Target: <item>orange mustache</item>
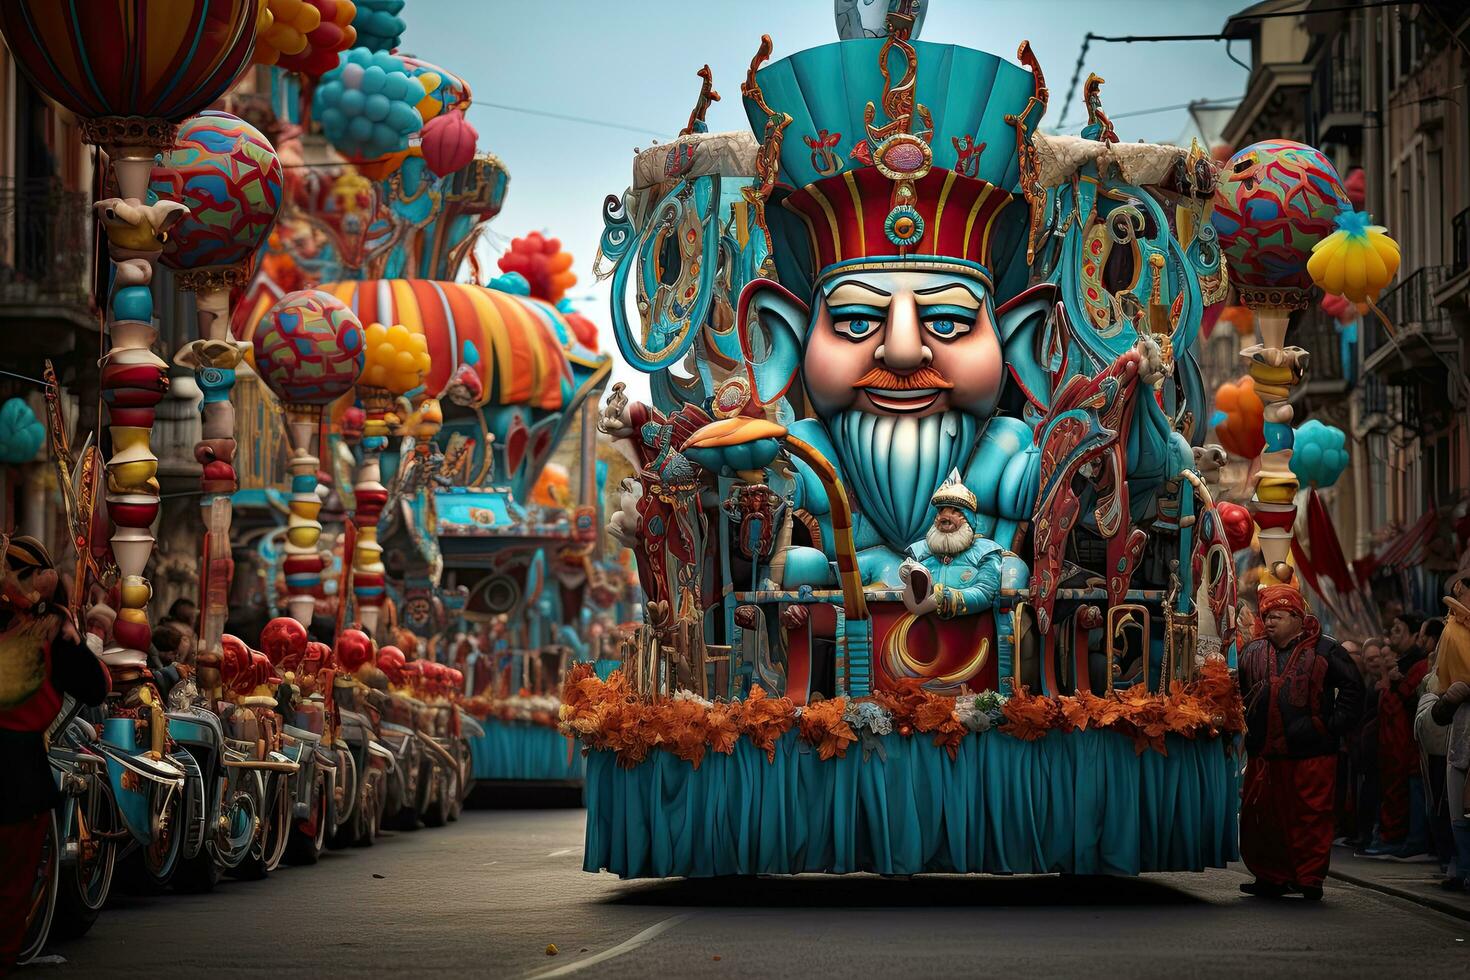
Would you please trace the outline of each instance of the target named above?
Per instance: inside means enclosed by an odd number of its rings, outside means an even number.
[[[883,366],[875,366],[853,384],[854,388],[873,388],[895,391],[905,391],[929,388],[952,389],[953,385],[936,369],[930,366],[923,366],[908,374],[900,375]]]

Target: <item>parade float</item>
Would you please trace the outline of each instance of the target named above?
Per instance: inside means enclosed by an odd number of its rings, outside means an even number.
[[[101,385],[108,426],[102,444],[71,447],[63,391],[47,368],[47,422],[68,535],[77,552],[68,609],[112,671],[113,691],[101,713],[69,710],[52,725],[50,761],[65,799],[37,871],[24,957],[36,955],[50,934],[80,934],[98,914],[118,866],[136,887],[207,890],[225,873],[258,878],[282,862],[313,864],[325,846],[370,845],[386,820],[404,828],[453,820],[475,777],[473,742],[486,733],[462,707],[468,686],[442,635],[458,611],[466,589],[442,586],[435,499],[442,490],[526,493],[585,405],[594,405],[610,367],[591,322],[532,286],[574,282],[554,240],[497,289],[456,281],[485,221],[498,212],[508,179],[498,159],[477,152],[464,80],[423,60],[393,53],[403,23],[391,13],[338,0],[208,0],[186,5],[133,0],[61,10],[30,2],[6,6],[0,27],[26,74],[82,121],[86,139],[104,149],[97,217],[110,260],[97,301],[106,310]],[[160,523],[158,465],[149,444],[157,405],[167,392],[169,364],[156,354],[155,265],[192,298],[198,329],[172,357],[199,397],[198,623],[150,620],[149,568]],[[584,507],[544,518],[558,533],[537,539],[553,562],[592,562],[584,533],[598,522]],[[0,654],[30,656],[13,645],[55,620],[53,608],[16,583],[7,553],[5,595],[19,617]],[[548,620],[534,642],[553,645],[584,619],[576,601],[536,607]],[[163,36],[195,38],[180,57],[164,59]],[[558,687],[565,657],[537,684],[548,694]],[[252,63],[275,67],[231,91]],[[442,395],[450,407],[450,430],[440,439]],[[61,64],[45,56],[60,45],[75,53]]]
[[[770,62],[774,42],[763,37],[739,92],[753,132],[708,133],[704,110],[719,97],[705,68],[696,108],[679,137],[636,154],[631,187],[605,201],[602,258],[611,264],[613,328],[624,359],[650,376],[652,404],[634,403],[615,385],[598,425],[636,465],[610,529],[634,550],[647,613],[613,673],[576,667],[563,690],[562,728],[587,748],[585,869],[633,877],[860,871],[1120,874],[1219,867],[1235,858],[1241,707],[1232,670],[1238,646],[1232,549],[1206,477],[1219,450],[1202,446],[1210,414],[1192,349],[1205,307],[1225,299],[1228,278],[1269,320],[1261,342],[1243,352],[1258,387],[1270,392],[1252,507],[1272,574],[1287,581],[1293,495],[1289,394],[1307,358],[1283,343],[1287,314],[1312,285],[1305,264],[1336,222],[1361,246],[1365,232],[1321,153],[1293,143],[1258,144],[1221,171],[1200,149],[1123,142],[1103,108],[1098,76],[1081,87],[1088,118],[1078,136],[1043,129],[1049,94],[1038,60],[1024,42],[1014,63],[991,53],[918,39],[924,8],[906,1],[838,11],[841,40]],[[1354,286],[1364,277],[1362,252],[1349,260]]]
[[[556,729],[557,691],[585,623],[581,597],[599,517],[585,479],[580,497],[547,507],[530,500],[539,475],[604,387],[612,361],[597,349],[597,328],[566,301],[572,257],[538,232],[516,240],[500,261],[503,274],[485,283],[456,281],[464,265],[480,280],[475,240],[502,206],[509,178],[498,158],[474,151],[475,130],[464,119],[473,94],[461,77],[417,57],[356,49],[313,82],[292,75],[278,79],[267,97],[283,158],[290,161],[283,217],[235,311],[235,336],[257,339],[308,291],[355,320],[364,332],[364,363],[352,393],[328,406],[320,433],[297,426],[292,445],[299,472],[290,498],[245,492],[265,548],[246,551],[265,583],[279,583],[299,608],[333,588],[338,624],[358,624],[373,641],[401,652],[415,682],[418,659],[471,674],[459,693],[479,695],[443,736],[451,748],[465,741],[479,761],[465,771],[480,778],[580,779],[580,764]],[[394,654],[388,654],[381,716],[371,726],[396,759],[385,783],[384,817],[405,826],[430,817],[428,797],[464,797],[470,778],[458,778],[454,792],[429,791],[452,776],[451,757],[408,722],[422,712]],[[331,489],[351,513],[341,535],[343,574],[330,583],[321,578],[321,543],[318,482],[345,449],[353,472]],[[288,336],[269,341],[286,360],[254,368],[279,403],[301,365]],[[476,656],[508,618],[515,624],[496,684],[489,663]],[[355,106],[376,99],[387,126],[353,127]],[[558,573],[547,589],[527,586],[532,564]],[[300,126],[308,102],[320,135]],[[410,109],[420,121],[411,141],[404,136]]]

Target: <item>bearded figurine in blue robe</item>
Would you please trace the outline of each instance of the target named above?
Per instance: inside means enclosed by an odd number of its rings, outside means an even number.
[[[934,613],[943,619],[989,611],[1001,587],[1002,573],[1002,549],[996,542],[978,534],[977,496],[965,486],[957,468],[931,497],[930,502],[936,511],[934,521],[923,540],[912,545],[898,573],[904,584],[903,599],[909,612],[917,616]]]

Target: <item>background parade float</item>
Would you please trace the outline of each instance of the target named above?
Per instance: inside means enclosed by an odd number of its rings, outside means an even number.
[[[326,846],[371,845],[381,825],[407,829],[454,820],[476,780],[581,783],[581,763],[556,730],[561,679],[574,660],[587,658],[631,597],[629,572],[598,549],[600,477],[589,416],[612,368],[594,324],[565,301],[573,258],[539,232],[518,240],[483,282],[474,242],[503,204],[509,178],[499,160],[476,149],[469,85],[448,70],[396,51],[403,4],[202,0],[177,24],[177,5],[121,0],[84,11],[26,2],[7,8],[0,27],[34,83],[87,122],[87,138],[105,149],[117,195],[96,205],[112,262],[104,383],[111,457],[71,448],[58,410],[49,427],[84,587],[71,597],[112,671],[113,691],[100,715],[74,710],[53,729],[52,767],[71,792],[38,871],[27,957],[56,935],[84,932],[105,903],[116,867],[150,889],[207,890],[224,874],[259,878],[283,861],[310,865]],[[199,388],[202,537],[196,595],[198,623],[150,622],[148,568],[159,501],[148,434],[169,380],[153,346],[151,277],[160,260],[194,299],[199,333],[175,355]],[[163,64],[144,38],[164,29],[197,35],[185,65]],[[571,435],[581,465],[574,480],[550,461]],[[79,41],[81,60],[57,64],[44,54],[64,36]],[[149,668],[148,649],[169,650],[174,666]],[[273,68],[232,89],[253,64]],[[118,29],[139,16],[150,32]]]

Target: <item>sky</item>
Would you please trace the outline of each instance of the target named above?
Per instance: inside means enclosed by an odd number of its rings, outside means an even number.
[[[479,147],[499,155],[511,175],[505,207],[490,227],[487,259],[507,246],[510,238],[535,230],[557,237],[575,257],[579,281],[569,294],[602,328],[603,348],[616,353],[607,307],[609,290],[591,275],[602,223],[599,207],[607,194],[621,194],[630,181],[634,149],[672,140],[685,123],[699,89],[695,72],[707,61],[724,100],[711,106],[707,119],[712,132],[747,127],[738,89],[763,32],[775,41],[772,60],[837,39],[831,0],[409,0],[402,14],[408,25],[400,50],[444,67],[468,81],[475,95],[469,118],[479,132]],[[1085,34],[1217,34],[1230,14],[1247,5],[1233,0],[931,0],[921,37],[932,42],[961,44],[1014,58],[1020,40],[1030,39],[1051,91],[1051,106],[1041,128],[1075,133],[1083,116],[1078,92],[1064,121],[1060,116]],[[1106,80],[1102,100],[1124,141],[1187,142],[1192,132],[1187,108],[1150,111],[1200,100],[1237,100],[1246,88],[1247,71],[1229,59],[1224,42],[1106,43],[1092,41],[1080,73],[1096,72]],[[647,396],[646,378],[618,362],[612,379],[626,381],[632,394]],[[1235,57],[1250,62],[1246,42],[1233,43]],[[605,123],[570,121],[532,113],[552,113]]]

